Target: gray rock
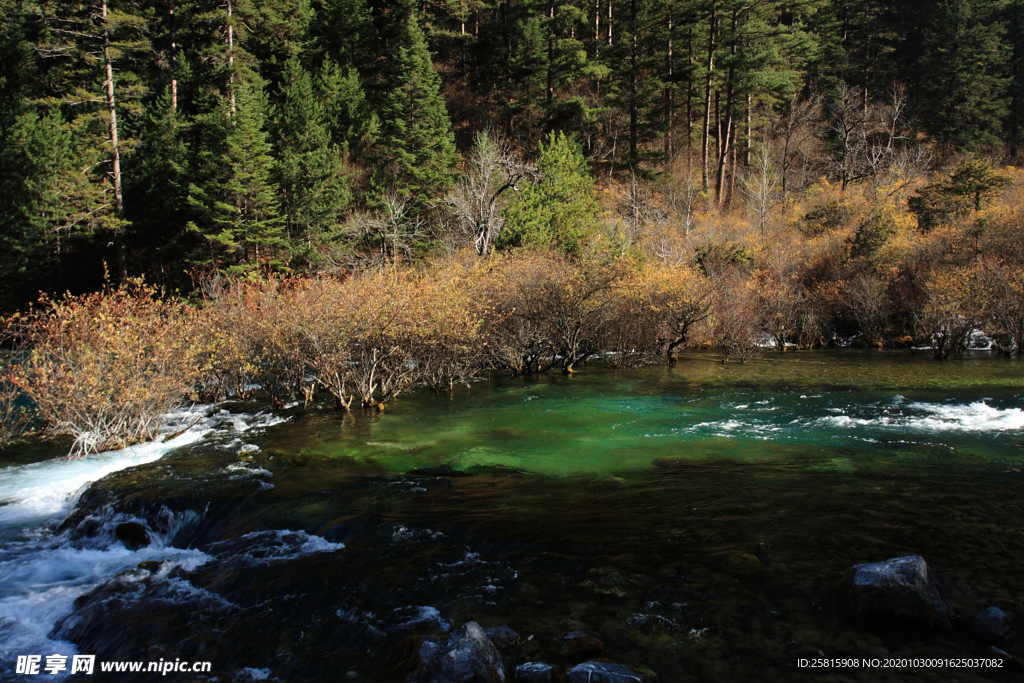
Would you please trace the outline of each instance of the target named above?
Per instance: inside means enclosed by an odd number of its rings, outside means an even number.
[[[440,651],[419,677],[420,683],[505,683],[506,679],[504,666],[500,655],[483,630],[476,622],[469,622],[464,626],[452,632],[447,642],[442,645]]]
[[[948,608],[942,596],[939,585],[932,575],[924,559],[917,554],[874,563],[856,565],[848,569],[845,576],[846,588],[852,601],[855,614],[864,621],[879,623],[899,622],[921,626],[950,628]]]
[[[568,672],[566,679],[567,683],[647,683],[647,677],[637,673],[624,665],[589,661],[575,667]]]
[[[553,672],[552,667],[544,663],[530,662],[521,665],[515,669],[514,683],[551,683]]]
[[[423,637],[418,653],[419,663],[419,668],[424,669],[436,660],[446,642],[444,639],[433,637]]]
[[[513,647],[519,642],[519,634],[508,626],[500,626],[498,627],[489,627],[483,629],[485,634],[498,650],[502,650]]]
[[[993,606],[982,611],[974,617],[971,624],[974,632],[978,637],[990,642],[1004,643],[1010,638],[1013,628],[1012,619],[1000,609]]]

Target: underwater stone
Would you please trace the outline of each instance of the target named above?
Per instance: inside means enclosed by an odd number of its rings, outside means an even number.
[[[567,683],[647,683],[647,677],[623,665],[603,662],[588,661],[575,667],[568,672],[566,679]]]
[[[501,626],[497,627],[489,627],[483,629],[485,634],[495,647],[501,650],[515,646],[519,640],[519,634],[508,626]]]
[[[125,546],[128,550],[136,550],[139,548],[148,546],[151,541],[150,536],[145,526],[138,522],[126,522],[117,525],[115,529],[115,535]]]
[[[420,683],[465,683],[471,681],[475,683],[505,683],[506,679],[504,668],[500,655],[483,630],[476,622],[470,622],[453,632],[436,657],[425,669],[419,678]]]
[[[424,637],[420,645],[418,652],[418,660],[419,668],[424,669],[436,660],[446,641],[444,639],[433,637]]]
[[[581,631],[573,631],[562,638],[562,648],[565,653],[574,655],[583,654],[594,654],[602,652],[604,648],[603,644],[598,638],[589,635]]]
[[[845,576],[846,589],[853,602],[854,612],[862,620],[879,623],[898,621],[926,627],[950,627],[948,608],[942,596],[939,585],[932,575],[924,559],[918,555],[911,555],[878,562],[856,565],[849,568]]]
[[[978,637],[991,642],[1004,642],[1010,639],[1013,628],[1012,619],[999,608],[994,606],[982,611],[974,617],[971,624],[973,630]]]
[[[738,552],[731,555],[725,560],[724,569],[731,574],[739,576],[750,576],[761,571],[762,567],[761,561],[754,555],[746,553]]]
[[[543,663],[533,662],[529,662],[523,664],[516,668],[513,683],[551,683],[553,671],[551,666]]]

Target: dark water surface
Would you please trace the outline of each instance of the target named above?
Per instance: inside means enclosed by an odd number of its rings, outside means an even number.
[[[6,658],[46,645],[117,660],[211,660],[214,677],[166,676],[174,680],[404,681],[414,670],[409,658],[417,638],[469,621],[514,627],[526,641],[517,656],[564,668],[598,656],[656,673],[659,681],[918,680],[1020,680],[1021,670],[810,671],[796,667],[801,657],[990,657],[959,619],[950,632],[860,625],[848,613],[835,586],[849,565],[919,552],[927,559],[955,613],[966,619],[991,604],[1020,617],[1024,607],[1024,363],[985,354],[941,364],[919,356],[847,351],[779,354],[745,365],[722,366],[713,356],[693,355],[674,367],[622,372],[592,367],[570,378],[496,379],[444,396],[409,394],[378,415],[292,409],[283,423],[246,417],[245,429],[224,419],[198,440],[154,460],[112,473],[87,490],[67,518],[38,523],[9,513],[27,500],[25,454],[12,453],[0,477],[2,549],[0,564],[0,652]],[[115,524],[133,520],[145,523],[155,543],[130,551],[112,536]],[[601,641],[600,652],[572,653],[559,639],[578,629]],[[32,620],[38,638],[27,638],[16,621]],[[1003,649],[1024,660],[1019,639]],[[62,579],[54,566],[79,567]],[[81,566],[105,567],[85,578]]]

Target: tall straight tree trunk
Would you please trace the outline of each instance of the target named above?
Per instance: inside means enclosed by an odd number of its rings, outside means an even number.
[[[594,56],[595,62],[599,57],[599,50],[601,41],[600,39],[601,35],[600,30],[601,4],[601,0],[595,0],[594,7],[595,12],[594,17]]]
[[[686,123],[686,143],[688,158],[692,150],[692,103],[694,91],[693,84],[693,30],[691,25],[688,31],[687,66],[687,89],[686,112],[687,116]]]
[[[716,199],[719,208],[723,208],[725,201],[724,182],[729,152],[732,144],[734,104],[734,87],[733,83],[734,71],[730,66],[727,79],[725,116],[722,125],[721,142],[719,146],[719,156],[715,187]]]
[[[548,43],[547,84],[547,91],[546,100],[549,106],[553,100],[554,78],[554,8],[553,0],[549,4],[548,16],[549,20],[548,30],[549,34]]]
[[[707,193],[709,187],[709,144],[711,117],[712,89],[714,67],[715,35],[717,16],[717,7],[713,6],[712,12],[709,21],[709,34],[706,67],[704,102],[704,113],[702,131],[702,190]]]
[[[173,0],[170,0],[168,4],[169,8],[169,17],[171,41],[170,66],[171,72],[170,86],[171,94],[171,104],[173,113],[177,111],[178,95],[178,89],[176,55],[177,46],[176,42],[175,19],[174,5]]]
[[[611,47],[613,40],[612,28],[613,12],[613,0],[608,0],[607,28],[607,44]]]
[[[674,109],[674,91],[673,78],[674,72],[673,13],[670,5],[668,13],[667,27],[668,31],[666,57],[666,67],[667,74],[665,96],[667,127],[665,151],[670,158],[673,153]]]
[[[233,47],[234,43],[232,19],[233,11],[231,0],[228,0],[227,5],[228,27],[228,68],[229,72],[228,79],[228,84],[230,108],[230,113],[233,117],[236,110],[236,103],[234,83],[233,54]]]
[[[106,22],[108,15],[108,8],[106,0],[102,0],[101,15],[104,22],[103,45],[103,50],[105,73],[105,81],[106,101],[109,119],[109,138],[111,146],[112,162],[112,176],[114,188],[115,212],[118,219],[123,219],[124,212],[121,174],[115,89],[109,31]],[[118,257],[119,279],[122,284],[127,280],[126,251],[124,240],[124,228],[119,224],[115,231],[115,244]]]
[[[631,28],[629,99],[629,116],[630,120],[629,141],[630,167],[635,170],[638,164],[638,139],[639,135],[638,126],[638,97],[637,82],[639,78],[638,57],[638,35],[637,28],[638,22],[636,0],[630,0]]]

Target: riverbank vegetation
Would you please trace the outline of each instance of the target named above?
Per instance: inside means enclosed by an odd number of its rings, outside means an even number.
[[[848,343],[858,346],[927,347],[938,359],[964,351],[980,330],[997,350],[1019,353],[1024,336],[1024,174],[1016,168],[1024,127],[1022,2],[979,0],[881,5],[817,0],[796,6],[771,0],[742,6],[720,0],[431,3],[337,0],[279,3],[46,2],[0,2],[0,293],[8,344],[0,408],[8,439],[30,430],[71,437],[78,453],[154,438],[164,413],[186,401],[212,402],[261,390],[274,407],[327,395],[338,409],[380,408],[418,382],[440,392],[487,372],[573,372],[596,356],[613,365],[669,362],[684,348],[718,348],[727,360],[745,361],[765,351]]]

